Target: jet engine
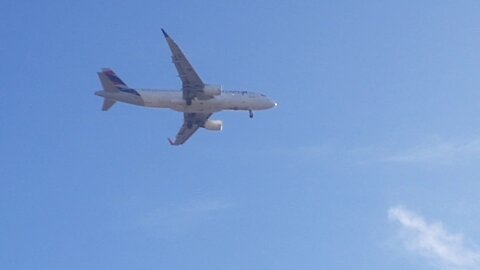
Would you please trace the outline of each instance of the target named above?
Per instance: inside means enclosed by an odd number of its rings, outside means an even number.
[[[203,92],[207,95],[212,96],[216,96],[221,94],[222,90],[222,86],[220,85],[215,85],[205,84],[203,90]]]
[[[208,130],[215,131],[221,131],[223,128],[223,122],[220,120],[207,120],[204,125],[204,128]]]

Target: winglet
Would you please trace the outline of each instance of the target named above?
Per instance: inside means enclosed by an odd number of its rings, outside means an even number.
[[[176,144],[169,138],[168,139],[168,140],[170,144],[170,145],[174,146],[172,145],[178,145]]]
[[[169,38],[169,36],[165,31],[163,28],[161,30],[165,37],[165,38]]]

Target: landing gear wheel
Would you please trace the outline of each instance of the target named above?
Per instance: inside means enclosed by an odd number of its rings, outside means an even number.
[[[252,110],[249,110],[249,117],[252,118],[253,118],[253,114]]]
[[[192,103],[192,99],[188,98],[186,99],[186,103],[189,107]]]

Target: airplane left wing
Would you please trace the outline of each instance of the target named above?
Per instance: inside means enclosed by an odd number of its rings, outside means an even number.
[[[186,100],[191,100],[198,96],[203,96],[204,83],[196,72],[183,53],[179,47],[169,35],[162,29],[162,31],[172,52],[172,61],[177,69],[178,75],[182,82],[183,98]]]
[[[175,142],[169,139],[170,145],[180,145],[186,142],[198,129],[198,128],[203,127],[208,119],[213,113],[206,114],[202,113],[184,113],[184,122],[180,130],[176,135]]]

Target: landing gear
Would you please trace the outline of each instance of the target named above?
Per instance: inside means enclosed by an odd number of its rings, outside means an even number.
[[[189,107],[192,103],[192,99],[191,98],[187,98],[186,101],[186,103]]]
[[[251,110],[249,110],[249,117],[252,118],[253,118],[253,111]]]

